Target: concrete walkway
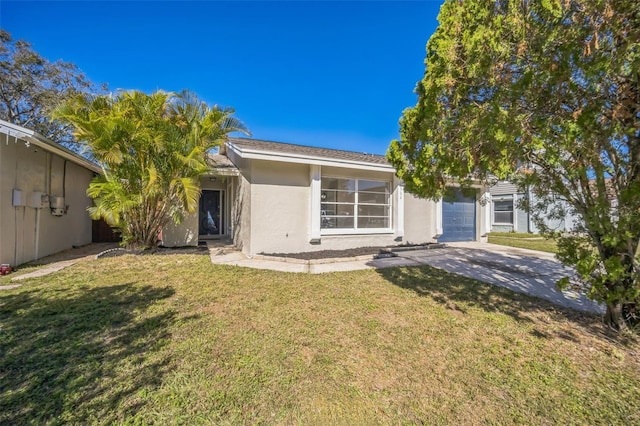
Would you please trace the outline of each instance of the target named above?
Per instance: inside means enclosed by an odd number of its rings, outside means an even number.
[[[296,273],[321,273],[393,267],[427,265],[478,280],[508,288],[515,291],[542,298],[561,306],[587,312],[605,312],[603,307],[574,291],[559,291],[555,284],[562,277],[574,275],[573,270],[562,265],[555,259],[554,254],[484,243],[470,242],[472,243],[448,243],[446,248],[440,249],[407,251],[399,253],[398,257],[382,259],[374,259],[370,256],[342,259],[304,260],[256,255],[250,258],[232,247],[210,246],[211,263]]]
[[[401,257],[382,259],[373,259],[373,255],[368,255],[346,258],[339,258],[308,260],[280,257],[256,255],[249,258],[232,246],[221,246],[218,242],[208,243],[212,263],[230,265],[250,268],[271,270],[283,272],[300,273],[310,273],[314,274],[390,267],[416,265],[415,261]]]
[[[10,276],[10,282],[16,282],[31,278],[45,276],[61,270],[77,263],[81,261],[93,259],[95,255],[103,251],[111,248],[118,247],[118,243],[93,243],[81,247],[69,249],[53,255],[45,257],[37,261],[31,262],[23,266],[42,266],[34,271],[26,273],[22,273],[18,270]],[[19,283],[13,285],[1,286],[0,289],[9,289],[19,287]]]

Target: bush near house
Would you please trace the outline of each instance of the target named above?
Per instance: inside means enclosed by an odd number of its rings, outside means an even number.
[[[233,109],[207,105],[188,90],[178,94],[159,91],[149,95],[139,91],[122,92],[115,95],[94,97],[78,96],[66,101],[52,113],[52,117],[72,126],[74,137],[88,148],[94,157],[103,167],[103,173],[91,182],[87,194],[94,199],[95,206],[89,209],[92,219],[103,219],[111,226],[120,230],[123,244],[130,248],[147,249],[155,246],[161,229],[170,222],[179,223],[184,214],[196,212],[201,192],[199,179],[208,169],[205,157],[207,152],[223,143],[228,134],[236,131],[248,133],[248,129],[233,115]]]

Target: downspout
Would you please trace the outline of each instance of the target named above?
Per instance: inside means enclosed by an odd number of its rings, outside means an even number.
[[[435,202],[435,222],[436,234],[432,238],[437,241],[438,238],[440,238],[443,232],[443,220],[442,207],[443,201],[442,197]]]
[[[38,260],[39,258],[39,244],[40,222],[40,213],[42,209],[38,208],[36,210],[36,214],[35,235],[35,247],[34,260]]]
[[[532,200],[531,195],[531,187],[529,184],[527,187],[527,193],[529,209],[527,209],[528,230],[529,233],[533,233],[533,231],[531,215],[530,210],[531,212],[531,204]]]
[[[17,207],[14,206],[14,267],[17,266],[18,258],[17,260],[18,248],[18,218]],[[15,161],[14,178],[14,188],[18,189],[18,156],[16,151],[14,154]],[[23,211],[23,220],[22,224],[24,233],[24,211],[25,207],[22,207]],[[7,135],[7,146],[9,142],[10,131]],[[17,136],[15,136],[14,145],[16,145],[18,140]],[[22,254],[24,255],[24,251]]]
[[[225,235],[227,239],[232,235],[231,222],[230,220],[231,216],[231,204],[232,196],[231,192],[232,188],[231,179],[230,177],[226,177],[225,206],[224,216],[225,218]]]

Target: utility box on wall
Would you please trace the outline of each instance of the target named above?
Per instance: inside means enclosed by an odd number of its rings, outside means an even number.
[[[49,205],[49,196],[41,192],[32,192],[28,194],[27,201],[27,206],[38,209],[44,208]]]
[[[21,207],[25,206],[25,199],[24,194],[22,191],[17,189],[13,189],[12,200],[12,205],[15,207]]]
[[[50,198],[50,206],[52,215],[57,216],[61,216],[66,213],[65,199],[62,197],[53,196],[51,197]]]

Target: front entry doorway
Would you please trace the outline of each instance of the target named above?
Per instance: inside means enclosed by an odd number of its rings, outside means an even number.
[[[203,190],[201,196],[199,206],[199,237],[212,237],[224,235],[225,223],[223,203],[224,199],[222,190]]]

